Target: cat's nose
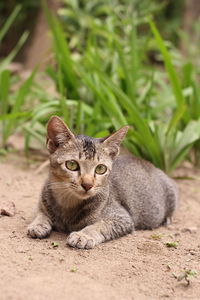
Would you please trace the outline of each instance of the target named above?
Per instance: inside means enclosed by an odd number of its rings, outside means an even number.
[[[91,190],[90,189],[94,186],[92,184],[88,183],[82,183],[81,185],[85,191]]]

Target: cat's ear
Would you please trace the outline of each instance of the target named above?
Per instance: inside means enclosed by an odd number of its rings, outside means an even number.
[[[103,139],[103,143],[105,146],[109,151],[109,155],[113,158],[117,155],[119,154],[120,149],[120,145],[122,141],[125,137],[129,128],[129,126],[125,126],[118,130],[114,133]]]
[[[75,138],[74,134],[73,134],[70,130],[60,118],[56,116],[52,116],[48,122],[47,127],[47,148],[51,154],[52,153],[55,152],[59,145],[62,145],[66,143],[70,140],[74,140]]]

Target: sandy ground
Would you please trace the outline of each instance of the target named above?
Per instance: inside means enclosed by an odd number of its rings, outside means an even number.
[[[32,219],[42,185],[47,173],[47,169],[36,175],[33,167],[24,165],[19,158],[12,159],[8,157],[5,161],[0,161],[0,205],[8,201],[13,201],[16,206],[16,213],[14,217],[0,216],[0,300],[16,299],[41,300],[45,299],[96,300],[135,299],[139,300],[146,299],[200,299],[200,179],[178,181],[181,193],[180,204],[172,224],[168,228],[164,227],[151,231],[138,231],[131,235],[109,242],[100,245],[92,250],[76,250],[65,246],[66,234],[53,232],[50,238],[42,240],[32,240],[26,236],[26,227]],[[174,275],[180,275],[184,269],[197,270],[197,277],[192,277],[189,286],[184,279],[179,282]],[[188,174],[200,177],[200,173],[196,173],[186,169],[182,169],[176,174],[183,175]],[[177,242],[177,248],[168,248],[165,242],[173,242]],[[58,243],[57,247],[53,247],[52,243]]]

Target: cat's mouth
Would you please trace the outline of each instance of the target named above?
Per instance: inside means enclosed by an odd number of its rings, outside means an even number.
[[[91,190],[83,190],[82,189],[81,194],[86,195],[90,195],[94,194],[94,190],[92,189],[93,190],[89,189]]]
[[[77,191],[78,193],[77,194],[84,199],[85,198],[87,198],[95,195],[95,190],[96,189],[92,188],[88,190],[84,190],[86,189],[82,188]]]
[[[94,196],[97,192],[96,188],[94,187],[96,186],[84,186],[81,184],[82,185],[77,185],[73,184],[72,186],[71,184],[71,191],[74,195],[76,197],[80,199],[84,199]]]

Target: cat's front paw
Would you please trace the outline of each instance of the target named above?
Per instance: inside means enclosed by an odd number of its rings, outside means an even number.
[[[52,228],[51,229],[51,225],[47,223],[41,223],[35,224],[34,222],[32,223],[28,226],[28,228],[27,232],[30,237],[35,238],[44,238],[48,236],[49,236],[50,233]]]
[[[94,248],[96,244],[94,238],[93,238],[87,234],[80,231],[78,232],[73,232],[68,236],[67,240],[67,244],[72,247],[82,249],[89,249]]]

